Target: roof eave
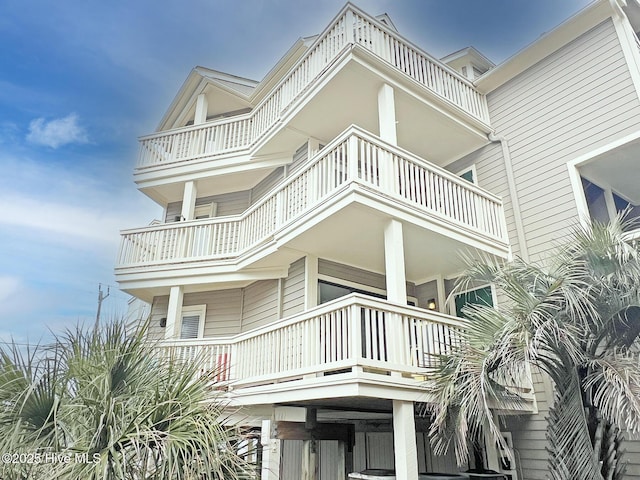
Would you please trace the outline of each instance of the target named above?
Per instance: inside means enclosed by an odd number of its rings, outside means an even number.
[[[613,15],[614,11],[608,0],[596,0],[553,29],[509,58],[474,81],[475,85],[481,93],[485,94],[489,93],[578,37]]]

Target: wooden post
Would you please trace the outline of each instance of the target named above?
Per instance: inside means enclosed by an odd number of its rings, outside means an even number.
[[[262,459],[261,480],[278,480],[280,477],[280,440],[273,438],[271,434],[272,426],[271,420],[262,420],[261,439],[261,443],[263,448],[262,453]]]
[[[303,441],[302,465],[301,480],[318,480],[318,465],[317,444],[316,440],[312,439]]]
[[[302,473],[301,478],[303,480],[318,480],[318,446],[317,441],[313,438],[303,441]],[[314,430],[317,426],[317,408],[307,408],[305,418],[305,429],[309,431]]]

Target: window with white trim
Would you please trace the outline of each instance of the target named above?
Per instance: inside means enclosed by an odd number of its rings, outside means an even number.
[[[490,284],[481,287],[462,292],[454,296],[452,310],[454,310],[456,316],[462,318],[466,318],[466,317],[463,311],[464,307],[468,305],[479,305],[494,306],[496,303],[494,292]]]
[[[458,176],[472,183],[477,185],[477,175],[475,165],[471,165],[471,166],[457,173]]]
[[[204,327],[206,311],[206,305],[197,305],[195,306],[187,306],[182,308],[181,317],[180,339],[190,339],[203,337],[204,333]]]
[[[200,205],[196,205],[194,211],[194,219],[203,219],[215,217],[217,212],[217,202],[210,202],[205,204]]]

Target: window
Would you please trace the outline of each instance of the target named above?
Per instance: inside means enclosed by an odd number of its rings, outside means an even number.
[[[194,219],[203,219],[215,217],[217,212],[217,203],[213,202],[210,202],[205,204],[200,205],[196,205],[194,211]]]
[[[206,310],[206,305],[198,305],[196,306],[188,306],[182,308],[181,318],[180,339],[188,339],[199,338],[204,335],[204,326]]]
[[[582,177],[583,190],[591,219],[606,223],[609,219],[605,196],[605,190],[599,186]]]
[[[454,299],[455,305],[455,316],[462,318],[467,318],[463,312],[464,307],[468,305],[481,305],[492,306],[494,305],[493,292],[491,286],[486,286],[475,289],[456,295]]]
[[[320,280],[318,283],[318,287],[319,305],[353,293],[358,293],[378,298],[386,299],[386,295],[371,292],[352,287]]]
[[[457,173],[457,175],[473,184],[477,184],[477,177],[475,168],[475,164]]]

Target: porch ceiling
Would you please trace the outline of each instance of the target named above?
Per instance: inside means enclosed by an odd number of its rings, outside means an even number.
[[[394,86],[398,145],[438,165],[445,165],[487,143],[486,134],[467,122],[455,108],[447,110],[428,90],[413,83],[400,72],[386,71],[391,67],[378,60],[357,58],[352,56],[307,94],[308,100],[302,102],[285,118],[285,124],[289,129],[328,143],[350,125],[354,124],[377,135],[379,134],[377,101],[379,88],[386,82]],[[283,144],[283,133],[278,133],[260,149],[260,153],[270,154],[291,147]]]
[[[640,163],[637,158],[640,158],[640,139],[598,156],[589,161],[589,163],[579,167],[581,173],[584,177],[602,187],[610,187],[616,192],[622,195],[631,202],[636,205],[640,204],[640,189],[638,189],[638,180],[640,177]]]
[[[384,229],[391,217],[387,214],[369,206],[358,203],[352,203],[289,241],[286,247],[306,252],[311,252],[319,257],[381,273],[385,273],[384,254]],[[403,222],[406,277],[408,281],[420,283],[437,275],[451,276],[460,272],[463,267],[461,252],[471,252],[470,245],[462,241],[412,223]]]

